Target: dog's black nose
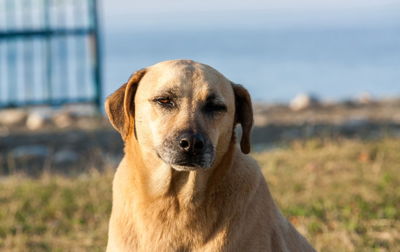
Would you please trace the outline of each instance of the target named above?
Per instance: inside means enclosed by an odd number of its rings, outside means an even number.
[[[185,133],[181,135],[179,139],[179,146],[183,151],[188,152],[195,154],[201,152],[204,148],[205,142],[204,138],[201,134]]]

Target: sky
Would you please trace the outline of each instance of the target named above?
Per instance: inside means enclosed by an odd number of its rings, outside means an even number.
[[[120,0],[104,0],[105,7],[110,11],[118,15],[128,13],[137,13],[159,11],[157,12],[172,11],[204,11],[213,10],[217,11],[240,10],[266,10],[289,9],[325,10],[340,10],[358,8],[374,8],[378,6],[389,6],[398,4],[399,2],[395,0],[326,0],[322,1],[318,0],[278,0],[273,1],[249,0],[245,1],[235,0],[211,0],[193,1],[171,0],[166,1],[162,0],[132,1]]]
[[[322,1],[312,0],[277,0],[273,1],[249,0],[245,1],[235,0],[204,0],[200,1],[164,0],[131,1],[125,0],[103,0],[102,6],[106,29],[119,30],[128,28],[137,29],[148,29],[160,27],[172,29],[182,27],[193,26],[197,28],[228,27],[243,27],[287,28],[303,26],[366,26],[390,26],[397,25],[400,18],[400,0],[326,0]]]

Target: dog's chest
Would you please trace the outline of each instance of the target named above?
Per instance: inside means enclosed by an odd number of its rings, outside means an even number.
[[[133,239],[124,239],[125,247],[136,248],[141,251],[207,251],[206,247],[210,247],[211,243],[213,248],[224,246],[223,242],[227,233],[224,228],[215,229],[220,221],[216,211],[207,211],[195,209],[173,209],[169,208],[156,211],[148,209],[137,210],[134,216],[134,222],[129,225],[125,225],[123,233],[124,237],[128,235],[132,236],[132,230],[135,234]]]

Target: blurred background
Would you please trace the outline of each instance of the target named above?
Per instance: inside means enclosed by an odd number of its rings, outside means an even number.
[[[228,0],[195,2],[169,1],[167,5],[162,1],[153,0],[140,3],[118,0],[104,2],[105,67],[106,94],[110,92],[126,80],[130,72],[166,59],[188,58],[207,63],[219,70],[232,80],[247,85],[255,101],[278,102],[287,102],[299,93],[310,92],[325,99],[343,100],[367,92],[379,97],[388,97],[400,95],[399,83],[400,55],[400,1],[352,1],[332,0],[320,2],[312,0],[300,1],[232,1]]]
[[[275,198],[290,221],[321,251],[398,251],[400,247],[400,172],[400,0],[299,0],[266,1],[208,0],[199,1],[55,0],[0,0],[0,251],[104,250],[111,203],[111,182],[114,171],[122,156],[123,142],[104,116],[103,105],[105,98],[125,82],[134,71],[161,61],[173,59],[191,59],[213,66],[231,80],[245,86],[251,94],[254,104],[253,155],[259,162]]]

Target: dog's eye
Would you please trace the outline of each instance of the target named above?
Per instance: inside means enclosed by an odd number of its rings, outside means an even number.
[[[162,97],[154,99],[155,102],[164,107],[172,107],[174,106],[174,102],[168,97]]]
[[[223,112],[227,111],[227,107],[223,104],[217,104],[211,103],[207,103],[204,108],[204,111],[208,113],[219,112]]]

